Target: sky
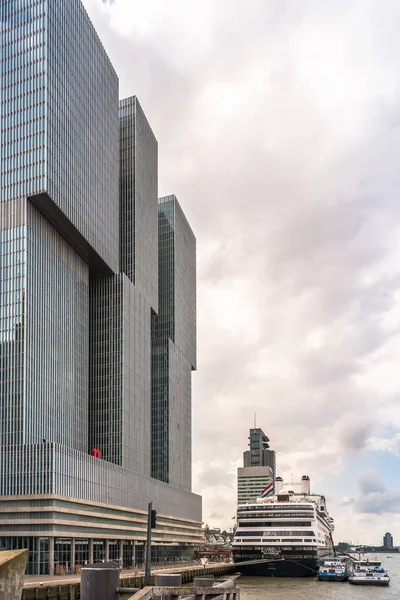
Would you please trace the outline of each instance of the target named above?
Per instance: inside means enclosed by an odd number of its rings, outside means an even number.
[[[387,530],[400,546],[400,204],[399,200],[400,100],[399,36],[400,4],[397,0],[246,0],[167,0],[82,0],[120,77],[120,97],[137,95],[159,142],[159,195],[176,194],[196,234],[198,258],[198,372],[193,374],[193,490],[203,496],[203,522],[229,530],[236,507],[236,477],[255,417],[277,453],[277,472],[285,479],[309,474],[313,491],[325,494],[336,524],[335,541],[381,544]]]

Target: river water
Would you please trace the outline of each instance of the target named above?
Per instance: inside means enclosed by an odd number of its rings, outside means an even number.
[[[400,554],[392,554],[390,559],[387,555],[383,554],[367,554],[362,557],[381,561],[384,568],[390,573],[390,587],[356,586],[348,583],[334,582],[321,582],[313,578],[281,578],[241,577],[236,581],[239,588],[241,600],[400,600]]]

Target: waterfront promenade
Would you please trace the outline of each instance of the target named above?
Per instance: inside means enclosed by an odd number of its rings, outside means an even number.
[[[23,595],[21,600],[29,600],[33,599],[46,600],[49,598],[56,600],[64,600],[64,598],[74,598],[80,586],[80,574],[70,574],[72,575],[54,576],[30,576],[25,579]],[[192,562],[179,565],[152,566],[151,575],[165,573],[182,573],[182,583],[187,583],[191,581],[196,577],[206,575],[214,575],[217,577],[233,573],[237,570],[233,563],[212,563],[204,567],[197,562]],[[122,569],[120,577],[122,586],[131,587],[142,587],[144,574],[144,569]]]

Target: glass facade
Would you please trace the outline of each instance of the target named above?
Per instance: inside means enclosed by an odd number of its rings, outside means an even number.
[[[0,205],[1,288],[0,313],[1,401],[2,420],[0,424],[1,440],[3,445],[30,444],[50,440],[87,452],[88,388],[88,307],[89,279],[88,266],[31,203],[21,200]],[[9,227],[13,219],[17,226]]]
[[[158,311],[158,279],[157,275],[158,255],[158,144],[144,113],[136,97],[132,97],[120,101],[120,208],[121,212],[120,235],[121,269],[147,300],[154,311]]]
[[[118,137],[118,78],[80,1],[56,2],[45,0],[0,0],[1,31],[1,202],[23,197],[33,197],[47,217],[56,224],[63,217],[69,221],[70,231],[78,232],[114,273],[119,271]],[[82,56],[88,56],[90,60],[82,60]]]
[[[100,449],[102,458],[108,460],[140,474],[150,476],[150,434],[151,372],[151,307],[143,296],[125,275],[103,277],[92,281],[91,292],[90,417],[90,434],[91,446]]]
[[[27,570],[27,575],[48,575],[50,568],[50,550],[51,540],[54,539],[54,573],[60,575],[78,573],[84,565],[90,562],[99,562],[107,559],[121,564],[122,568],[144,567],[144,543],[135,543],[131,540],[109,539],[92,540],[92,545],[88,539],[37,537],[7,537],[0,538],[0,550],[24,549],[28,547],[29,551]],[[151,550],[151,561],[153,565],[169,565],[194,559],[193,545],[182,545],[176,544],[153,544]]]
[[[191,371],[196,368],[196,241],[192,231],[175,196],[170,196],[159,199],[159,313],[152,318],[152,476],[156,478],[187,490],[191,490]]]
[[[1,44],[1,177],[1,202],[42,192],[46,190],[47,174],[47,122],[48,82],[47,49],[48,31],[47,23],[48,17],[47,1],[32,0],[23,2],[7,0],[0,0]]]
[[[195,239],[175,198],[159,204],[157,196],[157,142],[136,97],[118,101],[118,78],[80,0],[0,0],[1,64],[0,223],[0,539],[5,548],[29,546],[29,573],[45,574],[77,564],[121,553],[129,561],[132,544],[144,535],[138,524],[129,527],[127,510],[145,511],[151,498],[158,513],[170,521],[158,527],[158,542],[176,545],[197,542],[201,523],[201,498],[191,493],[191,370],[195,368]],[[154,480],[151,460],[164,442],[167,460]],[[158,230],[172,204],[171,234],[164,239]],[[94,514],[102,503],[100,521],[91,521],[81,504],[90,503]],[[54,504],[60,498],[70,502],[60,518]],[[106,515],[106,505],[113,506],[114,515]],[[163,362],[156,374],[156,356]],[[164,251],[158,252],[159,239],[163,241]],[[168,254],[169,268],[162,266]],[[163,285],[159,296],[158,277]]]

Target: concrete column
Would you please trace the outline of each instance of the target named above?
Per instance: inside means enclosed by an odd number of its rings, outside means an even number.
[[[50,576],[54,576],[54,550],[55,542],[54,537],[50,537],[49,540],[49,574]]]
[[[124,540],[120,540],[119,545],[120,543],[119,548],[120,552],[119,555],[120,565],[122,569],[123,565],[123,554]]]
[[[36,538],[35,538],[37,546],[37,575],[40,575],[41,573],[41,547],[40,538],[38,537]]]
[[[94,560],[94,552],[93,543],[93,539],[89,539],[89,564],[92,564]]]
[[[136,541],[133,541],[132,550],[132,565],[134,569],[136,565]]]
[[[73,574],[75,571],[75,555],[76,543],[75,538],[71,538],[71,555],[70,559],[71,571]]]
[[[106,539],[105,542],[105,561],[108,562],[109,560],[109,539]]]

